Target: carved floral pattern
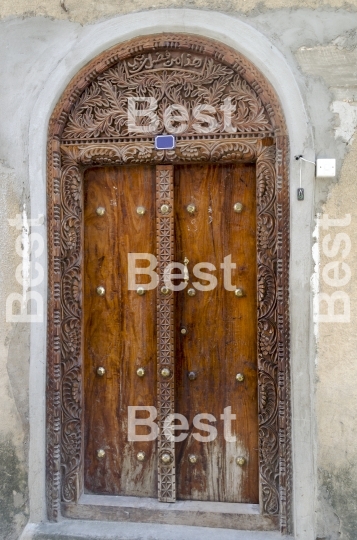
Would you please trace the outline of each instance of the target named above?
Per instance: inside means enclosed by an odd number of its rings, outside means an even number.
[[[73,162],[63,166],[61,180],[62,205],[61,250],[62,269],[61,292],[61,313],[62,317],[61,332],[62,397],[62,460],[61,464],[62,476],[62,496],[65,501],[75,500],[79,495],[79,473],[78,469],[81,463],[81,425],[82,403],[81,391],[82,387],[81,364],[81,314],[82,286],[80,262],[81,258],[81,201],[82,182],[81,175],[77,165]]]
[[[267,514],[276,514],[279,510],[279,491],[275,488],[279,482],[279,464],[278,460],[272,460],[272,456],[276,456],[279,455],[279,441],[277,431],[276,429],[269,426],[263,425],[259,430],[261,466],[260,473],[265,480],[262,484],[263,498],[266,511]]]
[[[259,415],[259,443],[261,488],[264,510],[268,515],[280,512],[279,497],[279,431],[277,411],[278,403],[276,356],[278,335],[276,331],[276,266],[277,262],[276,241],[277,226],[276,221],[276,172],[275,168],[276,154],[276,144],[259,148],[256,173],[257,179],[257,239],[258,279],[257,293],[258,313],[258,393]]]
[[[152,142],[128,143],[119,143],[115,142],[99,144],[97,143],[77,144],[70,145],[66,144],[60,147],[65,156],[84,166],[93,165],[141,163],[181,162],[185,161],[194,162],[239,160],[249,162],[254,161],[259,150],[263,148],[261,139],[248,139],[242,140],[229,138],[218,141],[214,139],[185,141],[178,140],[175,151],[156,151]],[[265,180],[262,176],[262,183],[265,187]]]
[[[277,335],[276,328],[269,319],[264,319],[258,322],[258,327],[259,349],[262,356],[272,358],[270,359],[275,359],[275,353],[277,345]]]
[[[276,297],[276,293],[275,278],[273,272],[273,270],[266,266],[262,264],[258,266],[258,314],[260,320],[268,314],[269,314],[273,307],[275,303]]]
[[[137,39],[106,52],[82,70],[69,86],[51,118],[48,150],[49,282],[50,296],[48,314],[48,371],[47,404],[48,429],[47,472],[48,514],[50,519],[58,519],[60,497],[67,502],[76,502],[82,490],[82,435],[81,284],[82,169],[89,166],[135,163],[170,163],[238,160],[256,163],[257,190],[258,338],[259,432],[260,476],[263,514],[279,514],[282,533],[290,532],[291,495],[288,278],[289,246],[289,194],[286,163],[287,145],[279,103],[273,91],[256,69],[245,59],[227,47],[196,36],[164,35]],[[170,151],[155,151],[151,138],[144,134],[128,138],[128,97],[134,96],[158,100],[156,133],[163,132],[164,110],[174,103],[184,104],[189,113],[185,132],[178,136],[176,148]],[[173,307],[171,298],[158,294],[158,318],[161,332],[158,338],[158,366],[172,366],[170,314]],[[159,468],[161,500],[175,499],[174,443],[162,435],[158,448],[172,456],[171,464]],[[164,418],[173,411],[174,385],[172,377],[163,381],[159,375],[158,396],[160,410],[159,427],[163,427]],[[169,218],[158,213],[158,257],[165,266],[172,255]],[[193,110],[202,105],[215,107],[217,124],[207,133],[196,133]],[[170,202],[172,175],[170,166],[159,166],[158,184],[162,201]],[[226,97],[231,97],[235,111],[232,118],[233,133],[223,132],[224,109],[219,108]],[[147,126],[150,118],[136,118],[138,125]],[[146,108],[150,102],[146,99],[137,108]]]
[[[81,340],[80,324],[78,318],[66,318],[62,325],[61,354],[63,361],[67,363],[69,361],[73,358],[78,358],[80,354]]]
[[[133,58],[124,59],[105,71],[84,90],[72,107],[63,135],[64,140],[103,139],[137,136],[135,125],[141,128],[140,135],[161,133],[165,131],[165,113],[166,115],[166,130],[168,130],[167,111],[169,107],[173,108],[169,127],[179,129],[179,134],[192,135],[211,133],[222,133],[225,129],[224,115],[232,111],[230,132],[271,132],[273,128],[267,111],[257,93],[240,74],[220,61],[200,53],[192,54],[166,49],[137,54]],[[129,120],[128,112],[129,102],[134,96],[142,100],[134,105],[141,112],[145,109],[156,117],[145,115]],[[177,106],[185,107],[188,113],[183,123],[178,120],[183,114],[176,110]],[[211,114],[212,122],[198,120],[200,114]],[[217,112],[213,116],[213,109]]]
[[[164,271],[168,264],[174,262],[173,213],[173,166],[158,166],[156,170],[157,252],[159,283],[157,290],[157,359],[158,381],[158,422],[159,426],[158,447],[158,499],[163,502],[174,502],[176,498],[175,448],[175,444],[170,438],[164,426],[165,419],[174,412],[174,332],[173,323],[174,305],[172,292],[165,296],[160,290],[164,285]],[[164,464],[161,460],[162,453],[170,455],[170,464]],[[164,368],[170,369],[171,375],[164,379],[160,372]],[[164,216],[161,211],[161,207],[164,203],[170,209]]]

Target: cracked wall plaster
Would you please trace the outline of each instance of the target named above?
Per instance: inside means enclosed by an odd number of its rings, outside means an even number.
[[[351,216],[350,225],[337,227],[333,226],[326,230],[319,228],[320,260],[320,292],[330,295],[337,290],[343,291],[348,297],[350,304],[350,320],[344,323],[326,322],[319,324],[316,397],[317,415],[317,444],[319,475],[319,505],[318,520],[321,538],[329,540],[355,540],[357,536],[357,469],[354,465],[357,461],[357,429],[356,422],[357,400],[357,366],[356,359],[357,337],[356,327],[357,313],[357,282],[356,278],[357,260],[357,140],[356,135],[344,162],[339,180],[330,190],[322,212],[331,219],[345,219],[347,214]],[[351,278],[344,284],[337,286],[329,284],[324,277],[324,269],[330,262],[338,262],[339,266],[337,274],[339,280],[346,274],[342,267],[342,263],[347,264],[351,272]],[[337,234],[346,234],[336,255],[331,257],[332,246]],[[347,242],[351,242],[350,252],[345,257],[342,254]],[[336,305],[336,313],[343,313],[342,305]],[[320,313],[326,313],[326,306],[320,306]],[[331,522],[335,524],[335,530],[331,529]],[[330,521],[329,531],[325,530]]]
[[[320,496],[322,500],[320,508],[321,512],[319,516],[320,527],[317,539],[328,540],[355,540],[357,537],[357,468],[355,464],[350,463],[338,468],[332,463],[328,469],[319,469],[319,478],[321,486]]]
[[[332,112],[337,114],[339,117],[339,124],[335,128],[335,137],[341,137],[342,140],[348,144],[350,144],[353,142],[353,138],[354,132],[357,126],[357,102],[355,103],[348,102],[342,101],[334,101],[331,106]]]
[[[21,287],[15,279],[15,270],[21,260],[15,251],[15,242],[19,232],[8,224],[8,218],[14,218],[19,211],[22,194],[22,186],[15,176],[14,171],[0,162],[0,205],[1,211],[0,230],[1,245],[0,252],[0,407],[1,412],[0,431],[0,538],[4,540],[17,540],[21,531],[27,520],[28,514],[27,471],[28,445],[28,374],[29,352],[29,329],[27,324],[17,324],[6,321],[5,305],[7,296],[13,292],[21,292]]]
[[[351,1],[339,0],[247,0],[139,0],[124,0],[120,2],[116,0],[88,0],[84,2],[80,0],[3,0],[0,9],[0,19],[13,15],[27,17],[39,16],[52,17],[58,19],[66,19],[84,24],[119,14],[124,14],[145,9],[176,8],[208,9],[222,11],[229,13],[239,12],[245,14],[265,12],[269,10],[306,8],[315,10],[324,8],[328,11],[343,9],[355,12],[357,8],[356,0]]]
[[[13,442],[11,434],[6,435],[0,434],[0,536],[2,540],[17,540],[28,518],[27,492],[26,483],[26,472],[22,463],[18,456],[17,449]]]
[[[343,48],[343,44],[347,44],[345,39],[341,38],[340,42],[337,38],[333,43],[325,46],[307,47],[300,47],[296,54],[297,59],[303,71],[309,75],[321,77],[326,83],[329,88],[333,89],[336,96],[338,96],[338,92],[352,89],[357,90],[357,48]]]
[[[320,79],[325,83],[331,94],[333,100],[329,109],[339,117],[334,126],[335,137],[350,145],[352,141],[352,137],[357,125],[357,31],[352,29],[343,33],[334,39],[329,44],[314,46],[302,46],[296,52],[296,58],[301,68],[304,73]]]

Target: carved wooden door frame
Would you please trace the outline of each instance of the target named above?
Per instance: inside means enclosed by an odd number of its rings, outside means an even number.
[[[242,161],[256,164],[257,192],[258,329],[260,505],[262,515],[279,517],[281,533],[291,533],[291,445],[288,288],[289,282],[289,212],[288,139],[281,107],[273,89],[260,72],[239,53],[215,41],[192,35],[171,33],[137,38],[119,45],[101,54],[80,71],[68,86],[53,113],[49,124],[47,181],[49,288],[47,356],[47,507],[49,520],[57,520],[61,511],[61,503],[76,503],[83,491],[82,340],[82,192],[83,171],[88,167],[145,163],[160,164]],[[125,103],[130,92],[143,97],[155,94],[158,99],[158,133],[163,132],[163,108],[180,98],[190,111],[198,102],[216,104],[231,95],[237,108],[232,124],[235,129],[228,133],[224,129],[223,111],[218,108],[218,125],[209,133],[197,133],[189,121],[186,131],[177,137],[176,147],[172,150],[155,150],[152,135],[143,134],[132,136],[127,129]],[[172,399],[162,392],[159,400]]]

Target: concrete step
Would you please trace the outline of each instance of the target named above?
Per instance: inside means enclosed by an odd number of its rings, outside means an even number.
[[[292,537],[282,537],[279,532],[265,532],[241,531],[229,529],[172,525],[136,523],[120,523],[78,520],[64,520],[58,523],[29,524],[24,531],[19,540],[275,540],[292,539]]]

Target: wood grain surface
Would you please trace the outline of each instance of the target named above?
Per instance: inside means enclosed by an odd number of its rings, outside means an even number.
[[[119,494],[153,497],[157,495],[156,442],[129,442],[127,432],[127,406],[156,406],[156,290],[149,291],[143,296],[128,290],[127,275],[128,253],[155,253],[155,167],[147,166],[122,167],[94,168],[86,171],[84,181],[85,190],[84,211],[84,338],[85,448],[84,453],[86,490],[95,493]],[[148,434],[148,427],[137,425],[136,434]],[[103,298],[97,294],[96,288],[101,285],[107,290]],[[100,205],[106,209],[105,216],[98,216],[95,211]],[[139,451],[147,453],[144,462],[139,462],[136,456]],[[136,373],[138,367],[145,367],[145,377],[140,378]],[[107,372],[100,378],[95,371],[102,365]],[[147,209],[143,216],[137,215],[137,206],[143,206]],[[137,276],[137,283],[148,282],[148,276]],[[101,460],[97,456],[98,449],[104,449],[106,455]],[[148,413],[139,411],[137,417],[147,418]],[[145,262],[136,266],[146,266]]]
[[[175,165],[174,214],[175,260],[182,263],[187,256],[190,280],[187,289],[174,293],[173,323],[175,330],[175,410],[188,419],[190,428],[187,439],[176,444],[176,478],[178,499],[229,502],[258,503],[257,314],[256,225],[255,166],[250,164]],[[90,493],[150,497],[157,497],[157,459],[156,442],[129,442],[127,436],[127,405],[157,406],[156,390],[157,386],[156,363],[157,346],[156,291],[147,291],[143,297],[127,288],[127,256],[129,252],[156,253],[155,200],[155,166],[91,168],[85,174],[84,227],[84,295],[85,489]],[[193,433],[208,434],[193,426],[194,415],[208,413],[216,418],[217,437],[211,442],[200,442],[193,437]],[[208,283],[192,275],[194,264],[211,262],[216,268],[217,287],[210,291],[198,291],[197,282]],[[228,254],[237,267],[232,272],[232,284],[244,290],[242,299],[224,288],[223,270],[220,265]],[[224,438],[222,413],[228,406],[236,417],[231,423],[236,442],[227,442]],[[105,286],[106,292],[102,298],[95,292],[98,285]],[[237,201],[244,205],[241,213],[234,212],[233,207]],[[146,455],[143,463],[137,461],[137,451],[144,451]],[[138,367],[145,367],[145,375],[142,379],[135,373]],[[139,216],[136,211],[138,205],[146,208],[145,216]],[[95,372],[100,365],[107,371],[102,378]],[[106,209],[104,217],[96,214],[98,205]],[[186,210],[191,202],[197,208],[193,215]],[[136,283],[147,283],[147,276],[137,276]],[[244,457],[246,462],[241,468],[236,462],[237,457]],[[190,297],[187,293],[188,288],[196,288],[196,296]],[[244,373],[244,382],[236,381],[236,373]],[[190,454],[197,456],[197,463],[191,464],[188,459]],[[136,434],[148,433],[147,428],[137,427]],[[100,448],[106,452],[100,460],[96,453]],[[187,374],[195,371],[196,379],[191,381]],[[187,328],[186,336],[181,333],[181,327]],[[137,413],[137,417],[146,417],[147,413]]]
[[[186,290],[176,293],[176,411],[189,418],[190,434],[186,440],[176,445],[178,498],[185,499],[230,502],[258,502],[257,340],[257,311],[255,166],[248,164],[211,164],[189,166],[184,165],[175,167],[175,191],[176,261],[183,261],[186,256],[189,260],[190,281],[188,287],[194,282],[208,283],[194,277],[191,272],[195,264],[207,261],[216,267],[217,287],[210,291],[197,290],[195,296],[190,297]],[[209,434],[193,427],[193,417],[201,412],[211,414],[218,420],[213,423],[219,434],[213,442],[198,442],[192,435],[198,432],[205,436]],[[223,271],[219,266],[227,255],[232,255],[232,262],[238,266],[232,272],[232,284],[243,288],[244,296],[238,299],[232,291],[224,290]],[[230,406],[237,419],[232,422],[232,434],[236,436],[236,442],[226,442],[223,435],[223,409]],[[232,208],[237,201],[243,204],[242,213],[235,213]],[[191,464],[187,459],[190,454],[197,455],[197,464]],[[237,465],[236,458],[242,456],[247,462],[243,467]],[[191,202],[197,208],[193,215],[188,213],[187,207]],[[237,382],[236,373],[244,374],[244,382]],[[192,371],[197,374],[196,380],[190,380],[187,374]],[[180,327],[187,327],[187,335],[181,335]]]

